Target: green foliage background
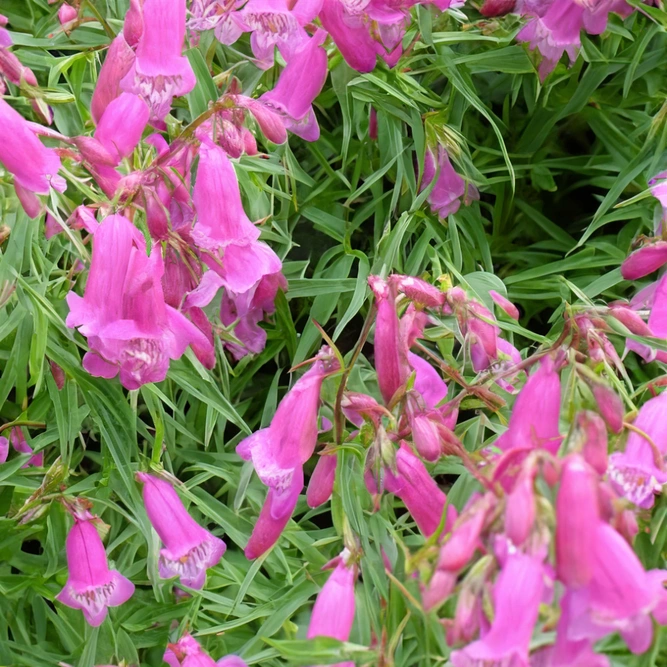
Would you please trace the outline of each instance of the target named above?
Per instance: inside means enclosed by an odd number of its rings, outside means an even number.
[[[72,284],[76,259],[89,256],[76,231],[45,241],[42,220],[27,220],[9,186],[0,184],[2,223],[12,228],[0,261],[0,287],[16,286],[0,309],[0,422],[41,422],[47,427],[29,429],[31,446],[46,453],[47,477],[15,456],[0,471],[0,665],[54,666],[61,661],[81,667],[124,660],[129,664],[159,665],[165,645],[189,627],[215,658],[234,651],[255,665],[330,664],[349,654],[359,664],[378,665],[375,645],[399,667],[446,664],[448,652],[441,625],[409,602],[417,587],[403,576],[404,551],[423,542],[410,520],[386,497],[375,515],[362,481],[363,449],[354,443],[342,450],[332,505],[309,511],[303,496],[281,542],[267,557],[249,563],[241,553],[263,501],[264,488],[233,450],[243,436],[267,423],[292,380],[287,370],[312,355],[322,342],[316,320],[346,355],[352,350],[371,302],[365,281],[369,273],[446,274],[484,296],[489,287],[505,293],[522,308],[521,324],[501,324],[520,349],[558,336],[568,304],[606,302],[630,293],[618,270],[636,234],[652,232],[656,204],[647,191],[647,179],[667,166],[667,15],[655,7],[650,17],[637,12],[625,21],[611,14],[608,31],[601,38],[583,38],[582,54],[570,69],[562,62],[543,85],[536,76],[534,56],[514,40],[521,23],[515,15],[491,21],[479,17],[474,4],[440,15],[420,6],[404,43],[415,43],[394,71],[380,64],[372,74],[360,75],[348,68],[329,42],[330,76],[316,106],[323,137],[311,145],[291,137],[288,146],[265,145],[266,156],[241,158],[237,166],[249,218],[269,217],[261,234],[283,258],[290,291],[280,299],[264,353],[231,366],[219,348],[217,368],[206,372],[191,354],[172,364],[167,381],[127,394],[118,383],[90,377],[80,366],[85,340],[64,326],[65,296]],[[86,0],[85,13],[95,19],[64,35],[47,0],[3,0],[0,10],[9,17],[15,55],[34,70],[55,113],[55,128],[68,136],[92,132],[89,103],[109,35],[121,30],[126,0]],[[160,464],[186,483],[182,493],[195,517],[227,541],[229,548],[220,565],[210,570],[206,589],[179,601],[156,572],[157,539],[147,520],[134,474],[137,468]],[[67,493],[89,498],[110,529],[106,550],[117,568],[137,584],[137,593],[98,629],[89,629],[80,613],[52,601],[66,580],[64,545],[69,523],[61,504],[48,501],[66,487]],[[319,568],[341,550],[343,516],[360,538],[364,552],[352,644],[303,640],[314,596],[326,577]],[[257,95],[273,85],[274,72],[263,73],[247,62],[247,39],[225,48],[206,35],[188,54],[199,80],[193,93],[178,101],[168,128],[172,137],[207,107],[234,75],[246,94]],[[418,188],[426,141],[445,141],[459,170],[479,187],[482,199],[443,222],[431,214]],[[104,199],[78,166],[69,163],[68,192],[49,206],[62,215],[80,202]],[[664,566],[666,504],[661,501],[639,553],[647,566]],[[461,508],[475,484],[457,461],[446,459],[436,466],[452,503]],[[468,447],[475,450],[494,433],[489,418],[469,410],[456,429]],[[623,643],[609,640],[606,649],[618,665],[667,664],[658,642],[650,656],[627,657]],[[640,367],[631,355],[624,390],[631,397],[662,372],[655,364]],[[351,376],[350,388],[376,392],[367,345]],[[11,85],[6,99],[26,117],[33,117],[28,100]],[[46,359],[55,360],[68,374],[65,388],[58,392]],[[369,107],[377,109],[379,140],[368,139]],[[395,580],[384,572],[381,546],[395,564]],[[444,358],[452,354],[451,337],[439,342]],[[334,399],[336,378],[325,384],[325,398]],[[149,154],[135,154],[136,167]]]

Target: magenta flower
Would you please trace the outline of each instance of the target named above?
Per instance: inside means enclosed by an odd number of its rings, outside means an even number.
[[[23,117],[4,101],[0,99],[0,161],[6,170],[13,174],[15,191],[24,209],[29,216],[35,218],[43,209],[36,194],[48,195],[50,186],[63,193],[67,184],[58,174],[61,165],[59,158],[54,150],[46,147],[42,144]]]
[[[621,271],[622,275],[625,280],[636,280],[645,276],[655,271],[663,266],[667,261],[667,241],[658,240],[642,247],[630,254],[628,258],[624,261],[621,267]]]
[[[456,667],[478,667],[484,665],[496,665],[527,666],[530,640],[537,619],[544,586],[543,579],[543,565],[536,558],[517,552],[509,556],[499,575],[493,590],[494,619],[489,630],[483,637],[464,648],[451,654],[452,664]]]
[[[261,96],[260,101],[275,111],[281,116],[286,128],[307,141],[317,141],[320,133],[312,105],[315,98],[319,95],[326,80],[328,72],[326,51],[321,46],[327,36],[324,30],[318,29],[315,34],[296,49],[282,72],[274,88]]]
[[[235,294],[245,293],[258,283],[262,277],[279,273],[282,267],[281,261],[269,246],[258,240],[259,231],[246,215],[242,205],[240,191],[234,168],[222,149],[209,143],[203,143],[200,149],[200,159],[193,199],[197,212],[197,221],[192,232],[193,241],[203,251],[202,260],[221,277],[226,288]]]
[[[607,470],[608,464],[608,442],[606,426],[605,422],[602,417],[591,411],[582,411],[576,415],[576,425],[583,440],[582,455],[588,465],[600,475],[604,475]]]
[[[495,304],[499,307],[510,317],[515,320],[519,320],[519,312],[517,308],[514,304],[501,294],[494,290],[489,290],[489,294],[493,300]]]
[[[650,189],[652,194],[659,202],[663,210],[661,222],[656,230],[657,235],[658,234],[662,233],[663,226],[667,221],[667,170],[658,174],[653,178],[649,182]]]
[[[136,46],[143,32],[143,4],[144,0],[130,0],[129,7],[124,19],[123,28],[123,35],[128,44],[132,47]]]
[[[468,204],[479,197],[476,187],[470,183],[466,184],[465,180],[454,170],[444,146],[438,145],[436,152],[429,148],[426,152],[423,175],[421,185],[421,190],[426,189],[436,179],[428,198],[432,212],[442,219],[446,219],[449,215],[457,212],[462,202]]]
[[[536,511],[533,474],[528,471],[521,475],[513,489],[506,497],[505,520],[505,533],[514,545],[521,546],[526,542],[534,526]]]
[[[164,654],[163,659],[170,667],[247,667],[247,665],[240,657],[231,655],[222,658],[216,662],[206,653],[195,639],[189,634],[185,634],[179,641],[173,644],[169,644]]]
[[[530,377],[519,393],[514,404],[510,418],[508,430],[496,440],[495,446],[505,451],[517,448],[538,447],[546,449],[555,455],[562,439],[558,429],[560,411],[561,391],[560,379],[551,358],[545,357],[537,370]]]
[[[59,7],[58,14],[58,19],[62,26],[64,26],[69,23],[73,21],[78,17],[78,13],[77,9],[70,5],[66,1]]]
[[[285,0],[249,0],[240,13],[245,30],[252,32],[250,43],[258,68],[267,69],[274,64],[274,50],[276,45],[287,62],[293,57],[294,53],[308,38],[303,26],[312,21],[317,16],[323,0],[301,0],[297,3],[289,3]]]
[[[408,511],[415,521],[420,531],[428,538],[435,532],[441,521],[446,505],[446,495],[439,487],[419,458],[413,454],[409,446],[404,441],[396,453],[396,476],[389,470],[385,470],[385,488],[403,501]],[[448,510],[446,532],[455,519],[454,509],[451,505]]]
[[[306,496],[308,507],[315,508],[320,506],[330,499],[333,492],[337,463],[337,456],[334,454],[322,454],[319,457],[308,484]]]
[[[439,309],[445,305],[446,294],[436,287],[417,277],[395,274],[388,277],[388,282],[396,288],[398,292],[402,293],[414,302],[428,308]]]
[[[185,0],[145,0],[143,7],[143,32],[137,46],[136,59],[120,83],[122,89],[142,97],[151,110],[151,122],[162,127],[165,116],[169,113],[173,97],[185,95],[193,89],[196,83],[196,78],[187,58],[182,55],[185,32],[185,22],[186,6]]]
[[[388,405],[397,390],[404,385],[409,375],[409,366],[407,360],[407,346],[401,338],[399,330],[399,321],[396,311],[394,290],[379,276],[369,276],[368,282],[377,302],[377,313],[374,338],[375,362],[379,387],[384,400]]]
[[[667,478],[664,462],[664,458],[667,453],[667,430],[665,426],[667,411],[667,392],[645,402],[633,424],[638,430],[631,430],[624,452],[614,452],[609,458],[608,477],[613,487],[618,493],[642,508],[648,508],[653,505],[655,493],[659,493]],[[647,440],[639,431],[643,432],[652,440]]]
[[[213,30],[217,40],[223,44],[228,45],[234,44],[243,33],[244,25],[237,11],[243,4],[243,0],[231,0],[231,2],[220,0],[193,0],[190,10],[191,18],[188,19],[187,25],[189,29],[198,32]]]
[[[281,401],[269,427],[261,430],[246,438],[237,447],[237,453],[245,460],[251,460],[260,479],[269,489],[264,505],[245,551],[247,557],[251,559],[258,557],[274,545],[291,516],[303,486],[303,465],[313,454],[317,440],[318,425],[317,420],[322,382],[327,375],[338,368],[338,364],[327,347],[323,347],[310,370],[303,375]]]
[[[0,436],[0,464],[5,463],[8,457],[9,451],[9,441],[5,436]]]
[[[99,141],[117,164],[124,158],[131,155],[141,138],[149,119],[149,108],[141,98],[129,93],[123,93],[108,104],[98,124],[93,137]]]
[[[20,427],[12,427],[10,434],[10,441],[12,446],[17,453],[31,455],[27,462],[21,468],[27,468],[32,466],[41,467],[44,465],[44,453],[40,452],[36,454],[33,454],[33,450],[26,440]]]
[[[129,71],[135,61],[135,55],[122,34],[119,34],[111,43],[104,62],[100,71],[91,102],[91,113],[94,121],[98,123],[110,102],[122,93],[120,85],[121,81]]]
[[[594,542],[597,526],[600,521],[600,512],[598,502],[598,482],[596,472],[578,455],[574,454],[567,457],[564,462],[556,504],[556,526],[555,541],[557,574],[560,580],[569,587],[577,588],[588,584],[593,576],[594,558]]]
[[[317,637],[331,637],[343,642],[348,640],[353,625],[355,612],[355,599],[354,590],[357,573],[356,565],[349,563],[350,555],[346,548],[332,563],[337,565],[319,593],[313,608],[307,634],[308,640]]]
[[[206,578],[206,570],[219,562],[226,549],[225,543],[195,522],[187,511],[175,490],[168,482],[146,473],[138,473],[136,478],[144,484],[143,497],[146,510],[149,519],[164,545],[160,552],[159,563],[159,575],[163,578],[179,577],[182,584],[195,589],[202,589]]]
[[[69,575],[66,585],[56,597],[60,602],[74,609],[81,609],[87,622],[94,627],[99,626],[107,616],[107,608],[121,605],[134,594],[134,585],[116,570],[109,570],[105,550],[101,539],[91,520],[77,518],[67,537],[66,546]]]
[[[179,312],[165,303],[161,282],[163,267],[161,254],[155,249],[150,257],[146,256],[144,237],[125,217],[113,215],[103,220],[94,236],[92,262],[83,298],[71,291],[66,298],[70,309],[66,322],[70,328],[77,327],[88,340],[90,351],[83,357],[83,366],[92,376],[112,378],[120,373],[120,381],[127,389],[135,389],[145,383],[162,381],[166,376],[170,359],[180,358],[188,345],[211,346],[204,334]]]
[[[653,300],[647,325],[648,335],[654,337],[662,339],[667,338],[667,276],[663,276],[657,283],[653,296]],[[633,350],[647,362],[657,359],[663,363],[667,362],[667,352],[659,350],[634,340],[628,339],[626,343],[627,348]],[[645,332],[639,335],[646,335]]]
[[[620,433],[623,427],[624,409],[622,400],[613,390],[605,385],[596,383],[591,389],[601,415],[609,428],[616,433]]]

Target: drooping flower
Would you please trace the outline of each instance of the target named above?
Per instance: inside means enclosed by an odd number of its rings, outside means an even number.
[[[56,597],[60,602],[74,609],[81,609],[87,622],[94,627],[99,626],[107,616],[107,608],[121,605],[134,594],[134,585],[116,570],[109,570],[105,550],[101,539],[91,520],[77,518],[67,537],[66,546],[69,576],[67,582],[62,590]]]
[[[58,14],[58,19],[62,26],[65,26],[76,19],[78,15],[78,11],[74,6],[69,5],[66,1],[59,7]]]
[[[91,102],[91,114],[94,121],[98,123],[110,102],[121,94],[121,82],[134,63],[135,55],[123,35],[119,34],[111,43],[99,74]]]
[[[493,590],[494,619],[489,630],[482,638],[451,654],[452,664],[456,667],[477,667],[495,665],[525,666],[529,664],[528,655],[531,636],[537,619],[544,586],[543,579],[543,565],[537,558],[517,552],[509,556],[498,577]]]
[[[494,290],[489,290],[489,294],[493,300],[495,304],[501,308],[507,315],[513,319],[518,320],[519,318],[519,312],[516,306],[510,301],[506,297]]]
[[[182,584],[195,589],[201,589],[205,583],[207,569],[216,565],[220,560],[226,549],[225,543],[203,528],[191,517],[171,484],[152,475],[138,472],[137,477],[143,484],[143,499],[149,519],[164,545],[160,552],[159,563],[159,573],[162,578],[179,577]]]
[[[322,45],[327,35],[324,30],[318,29],[316,33],[295,50],[281,74],[274,88],[261,96],[260,101],[280,114],[286,128],[307,141],[317,141],[320,133],[312,104],[321,91],[328,75],[327,56]]]
[[[655,271],[663,266],[667,261],[667,241],[657,240],[634,251],[621,265],[621,274],[625,280],[636,280],[645,276]]]
[[[193,241],[202,251],[202,260],[221,277],[226,288],[237,295],[245,293],[258,283],[263,276],[280,273],[282,262],[269,246],[258,240],[259,231],[246,215],[242,205],[239,186],[233,166],[221,148],[205,142],[201,145],[199,166],[193,195],[193,199],[197,212],[197,221],[192,232]]]
[[[244,25],[237,10],[243,5],[243,0],[234,0],[230,3],[222,0],[193,0],[187,25],[190,30],[200,32],[212,29],[217,40],[223,44],[228,45],[234,44],[243,33]]]
[[[646,327],[649,333],[643,332],[639,335],[646,335],[662,339],[667,338],[667,275],[658,280],[653,296],[653,302],[650,309],[650,313]],[[656,359],[664,363],[667,362],[667,352],[652,347],[631,339],[627,339],[626,344],[627,348],[633,350],[647,362],[652,361]]]
[[[112,157],[117,164],[124,158],[131,155],[140,140],[149,119],[149,109],[145,102],[138,96],[128,93],[123,93],[108,104],[98,123],[94,136]]]
[[[426,150],[423,176],[421,186],[422,190],[426,189],[436,179],[432,189],[428,196],[428,200],[432,211],[444,220],[450,215],[457,212],[462,202],[468,204],[479,197],[478,191],[474,185],[465,181],[453,168],[446,149],[440,144],[435,151],[430,148]]]
[[[161,254],[155,250],[146,257],[144,237],[127,219],[119,215],[111,215],[103,221],[94,235],[91,267],[83,298],[71,291],[66,298],[70,309],[66,322],[70,328],[79,327],[79,331],[87,338],[90,350],[83,358],[83,366],[92,376],[112,378],[120,373],[120,381],[127,389],[135,389],[148,382],[159,382],[165,378],[170,360],[180,358],[189,344],[205,346],[211,345],[202,332],[179,312],[165,303],[161,282],[163,271]]]
[[[407,443],[403,442],[396,453],[396,475],[390,470],[386,470],[385,483],[385,488],[402,500],[421,532],[428,537],[436,531],[442,519],[446,504],[446,496],[431,476],[421,460],[413,454]],[[453,505],[448,510],[446,526],[447,531],[455,518]]]
[[[319,457],[308,484],[306,497],[308,506],[312,508],[318,507],[326,502],[332,496],[337,465],[337,456],[334,454],[323,454]]]
[[[0,162],[8,172],[13,174],[15,191],[26,213],[31,217],[37,217],[43,208],[36,194],[47,195],[51,186],[62,193],[66,189],[66,182],[57,174],[61,166],[60,160],[55,151],[44,146],[32,130],[25,119],[6,102],[0,99]]]
[[[667,453],[667,429],[665,423],[667,412],[667,392],[645,402],[640,410],[631,430],[624,452],[614,452],[609,458],[608,476],[611,483],[617,492],[642,508],[648,508],[653,505],[655,493],[659,492],[662,486],[667,480],[667,474],[664,463],[664,458]]]
[[[169,644],[164,654],[163,659],[170,667],[247,667],[247,664],[238,656],[230,655],[220,659],[216,662],[209,656],[195,639],[190,634],[186,633],[175,643]]]
[[[261,555],[275,544],[292,514],[303,485],[303,465],[313,454],[317,440],[317,417],[322,383],[327,374],[337,369],[338,363],[328,348],[324,346],[318,355],[311,369],[304,374],[281,401],[269,427],[256,432],[242,441],[237,447],[237,453],[245,460],[251,460],[259,477],[269,490],[263,507],[245,551],[247,557],[252,559]]]
[[[541,447],[552,453],[557,451],[562,439],[558,429],[560,412],[561,392],[561,385],[558,373],[551,358],[545,357],[537,370],[530,377],[517,396],[510,418],[508,430],[497,439],[495,445],[505,451],[517,448]]]
[[[195,87],[196,79],[189,61],[182,53],[185,34],[185,25],[186,5],[185,0],[145,0],[143,7],[143,31],[137,46],[136,57],[129,70],[120,83],[122,89],[142,97],[151,110],[151,122],[162,128],[165,116],[169,113],[173,98],[187,94]]]
[[[514,545],[521,546],[528,538],[535,522],[536,510],[534,487],[534,476],[530,470],[526,470],[519,478],[515,486],[507,496],[505,514],[505,533]]]
[[[10,436],[10,442],[15,451],[21,454],[30,454],[31,456],[21,468],[27,468],[32,466],[41,467],[44,465],[44,452],[42,451],[36,454],[33,454],[33,450],[27,442],[23,433],[21,427],[15,427],[11,429]]]
[[[330,637],[344,642],[348,640],[353,625],[355,613],[355,599],[354,590],[357,573],[357,568],[355,564],[350,562],[350,553],[346,548],[332,563],[336,563],[336,567],[319,593],[313,608],[307,634],[308,640],[317,637]],[[338,667],[347,667],[353,663],[338,663]]]
[[[375,365],[380,391],[387,404],[407,379],[409,374],[409,368],[407,360],[407,346],[401,338],[399,330],[399,321],[396,311],[394,290],[380,276],[370,276],[368,280],[369,285],[375,296],[378,310],[375,325],[374,343],[375,355]]]

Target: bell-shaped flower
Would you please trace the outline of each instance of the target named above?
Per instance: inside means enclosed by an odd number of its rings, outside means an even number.
[[[201,589],[205,582],[207,569],[216,565],[220,560],[226,549],[225,543],[203,528],[191,517],[173,487],[168,482],[146,473],[137,473],[137,479],[143,483],[143,498],[148,517],[164,546],[159,555],[159,574],[163,578],[179,577],[182,584],[195,589]]]
[[[334,454],[321,454],[314,469],[308,484],[306,498],[308,506],[312,508],[316,508],[328,501],[332,494],[334,485],[337,466],[337,456]]]
[[[143,31],[136,50],[136,57],[131,67],[120,83],[122,89],[142,97],[151,110],[150,118],[153,124],[162,127],[164,119],[169,112],[174,97],[185,95],[193,89],[197,81],[188,59],[182,54],[185,32],[186,0],[145,0],[143,7]]]
[[[536,509],[533,474],[528,469],[519,478],[512,491],[507,495],[505,513],[505,533],[514,545],[519,546],[523,545],[529,537],[535,523]]]
[[[319,137],[319,129],[312,105],[315,98],[319,95],[326,80],[328,72],[327,54],[322,45],[327,35],[324,30],[318,29],[316,33],[295,50],[281,74],[274,88],[261,96],[260,101],[280,115],[287,129],[308,141],[316,141]]]
[[[454,667],[476,667],[496,665],[525,666],[529,664],[528,656],[531,638],[538,615],[544,587],[543,565],[537,558],[517,552],[508,557],[496,581],[493,592],[494,619],[489,630],[482,638],[451,654],[451,660]]]
[[[243,5],[243,0],[235,0],[231,3],[220,0],[193,0],[190,10],[190,17],[186,25],[190,30],[198,32],[213,30],[217,40],[226,45],[232,45],[239,39],[244,29],[244,24],[237,10]]]
[[[378,276],[369,276],[368,281],[369,285],[374,294],[377,305],[377,312],[374,337],[375,363],[379,387],[384,400],[388,405],[397,390],[404,385],[409,375],[409,367],[407,359],[407,346],[400,336],[398,316],[396,312],[395,295],[394,291],[388,283]]]
[[[503,295],[494,290],[489,290],[489,294],[496,305],[504,311],[511,319],[519,320],[519,312],[516,306]]]
[[[602,417],[591,411],[582,411],[576,415],[576,432],[581,440],[581,452],[586,462],[594,470],[602,476],[606,471],[608,466],[608,442],[606,426]]]
[[[27,462],[21,468],[27,468],[32,466],[41,467],[44,465],[44,451],[33,455],[33,450],[28,443],[22,431],[21,427],[12,427],[10,434],[10,441],[12,446],[17,453],[31,455]]]
[[[163,660],[171,667],[247,667],[247,664],[239,656],[230,655],[215,661],[207,654],[197,641],[190,634],[186,633],[177,643],[169,644],[163,656]]]
[[[636,280],[652,273],[667,263],[667,241],[657,240],[634,251],[623,263],[621,267],[621,271],[622,275],[625,280]]]
[[[123,26],[123,35],[129,46],[136,47],[143,32],[143,4],[144,0],[130,0],[129,7],[124,19]]]
[[[322,382],[327,375],[339,367],[329,348],[323,347],[313,365],[295,384],[280,403],[269,427],[261,430],[246,438],[237,447],[237,453],[245,460],[251,460],[260,479],[269,489],[263,508],[245,551],[247,558],[256,558],[275,544],[295,508],[298,497],[303,487],[303,465],[313,454],[317,441],[318,426],[317,420]]]
[[[192,238],[196,246],[201,249],[203,261],[221,277],[226,288],[236,295],[245,293],[258,283],[263,276],[279,273],[282,267],[281,261],[269,246],[258,240],[259,231],[248,218],[243,208],[239,186],[233,166],[222,149],[206,141],[201,147],[198,172],[193,195],[193,199],[197,213],[197,221],[192,231]]]
[[[564,462],[556,503],[556,531],[555,536],[556,564],[558,577],[566,586],[576,588],[588,584],[593,576],[594,558],[594,542],[597,526],[600,521],[600,513],[598,501],[598,482],[597,475],[581,456],[572,453]]]
[[[648,508],[653,505],[655,493],[659,493],[667,478],[664,459],[667,452],[667,429],[665,425],[667,418],[667,391],[645,403],[641,408],[631,430],[624,452],[614,452],[609,458],[608,477],[613,487],[618,493],[642,508]]]
[[[144,237],[127,219],[119,215],[111,215],[103,221],[94,235],[92,261],[84,296],[70,292],[66,298],[70,309],[66,322],[70,328],[78,327],[80,332],[87,338],[90,350],[83,358],[83,366],[92,376],[112,378],[120,373],[120,381],[127,389],[135,389],[148,382],[160,382],[166,377],[170,359],[180,358],[189,344],[211,346],[205,335],[179,312],[165,303],[161,282],[163,267],[161,254],[155,249],[148,258],[146,254]]]
[[[609,428],[615,433],[620,433],[623,427],[624,411],[623,402],[616,392],[606,385],[601,383],[595,383],[591,389],[599,411],[601,416],[604,420]]]
[[[312,639],[316,637],[330,637],[343,642],[348,640],[353,625],[355,613],[355,596],[354,591],[357,574],[357,568],[354,563],[350,563],[350,553],[346,548],[331,564],[337,563],[335,568],[318,594],[313,608],[307,633],[307,638]],[[348,665],[354,663],[338,663],[339,667]]]
[[[61,165],[59,157],[53,149],[45,147],[37,137],[25,119],[6,102],[0,98],[0,161],[6,170],[14,175],[14,188],[23,208],[30,217],[37,217],[43,208],[36,194],[47,195],[51,186],[58,191],[64,192],[66,184],[63,178],[57,175]]]
[[[517,396],[510,417],[508,430],[496,441],[495,446],[505,451],[517,448],[544,448],[553,454],[558,450],[562,438],[558,430],[561,398],[561,385],[559,376],[550,357],[545,357],[537,370],[530,377]]]
[[[403,442],[396,453],[396,474],[389,469],[385,470],[385,489],[402,500],[413,519],[424,536],[429,537],[436,531],[442,519],[446,504],[446,496],[431,476],[421,460],[413,454],[408,444]],[[449,529],[455,518],[455,507],[449,506],[445,530]]]
[[[457,212],[462,202],[468,204],[473,200],[478,199],[479,195],[475,186],[465,181],[453,168],[446,150],[442,145],[438,145],[435,151],[430,148],[426,149],[424,169],[421,185],[421,190],[425,189],[435,181],[427,199],[432,211],[440,218],[444,220],[450,215]]]
[[[106,619],[108,607],[120,606],[134,594],[134,585],[116,570],[109,570],[105,551],[101,538],[91,520],[76,518],[74,525],[68,533],[66,544],[67,561],[69,574],[67,582],[62,590],[56,597],[60,602],[74,609],[81,609],[87,622],[94,627],[98,626]]]
[[[288,63],[295,52],[308,38],[303,26],[311,22],[318,15],[323,0],[301,0],[297,3],[289,3],[285,0],[249,0],[239,13],[245,30],[252,32],[250,42],[257,66],[264,70],[270,68],[274,62],[274,50],[276,45]]]
[[[78,16],[78,10],[74,7],[65,2],[58,8],[58,17],[60,24],[64,27],[71,22],[73,22]]]
[[[123,34],[118,34],[109,47],[107,54],[99,74],[91,102],[91,114],[95,122],[99,123],[108,105],[121,94],[121,81],[129,71],[135,61],[135,54],[128,44]]]
[[[138,96],[128,93],[124,93],[110,102],[100,119],[93,137],[102,144],[117,164],[124,158],[132,154],[141,137],[149,119],[149,109],[145,102]]]

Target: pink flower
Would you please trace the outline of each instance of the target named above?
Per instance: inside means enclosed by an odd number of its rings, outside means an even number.
[[[259,231],[243,211],[239,187],[234,168],[222,149],[209,143],[203,143],[200,150],[200,159],[193,199],[197,212],[197,221],[192,232],[193,241],[203,251],[202,260],[221,277],[226,288],[235,294],[245,293],[258,283],[262,277],[278,273],[282,266],[281,261],[268,245],[258,241]]]
[[[91,101],[91,113],[94,121],[98,123],[110,102],[121,94],[120,82],[134,64],[135,54],[121,33],[111,43],[98,77],[96,86]]]
[[[190,10],[191,18],[187,21],[188,29],[199,32],[213,29],[217,40],[223,44],[228,45],[234,44],[244,31],[244,23],[236,10],[243,4],[243,0],[235,0],[228,2],[221,0],[193,0]]]
[[[623,263],[621,267],[621,271],[622,275],[625,280],[636,280],[645,276],[655,271],[667,263],[667,241],[658,240],[652,243],[645,245],[632,253],[629,256]]]
[[[601,415],[609,428],[616,433],[620,433],[623,427],[624,410],[622,401],[618,395],[610,388],[602,384],[596,383],[591,389]]]
[[[580,587],[588,584],[593,574],[594,543],[596,528],[601,519],[598,503],[597,475],[579,455],[573,454],[566,458],[563,467],[556,504],[556,527],[555,540],[557,572],[559,580],[569,587]]]
[[[655,493],[659,493],[667,478],[664,463],[664,457],[667,452],[667,429],[664,424],[667,417],[667,392],[651,399],[643,405],[633,425],[637,430],[631,431],[624,452],[615,452],[609,458],[608,476],[611,483],[616,491],[640,507],[648,508],[653,505]],[[638,431],[645,433],[652,440],[650,442]]]
[[[379,387],[384,400],[388,405],[397,390],[404,385],[409,375],[409,368],[407,360],[407,346],[401,339],[399,332],[399,321],[396,311],[394,290],[379,276],[369,276],[368,282],[377,302],[377,313],[374,338],[375,362]]]
[[[206,578],[206,570],[219,562],[226,549],[225,543],[197,524],[188,513],[174,488],[166,481],[145,473],[138,473],[136,478],[144,484],[143,497],[146,510],[149,519],[164,545],[160,552],[159,563],[160,578],[179,577],[182,584],[195,589],[202,589]]]
[[[582,454],[586,462],[594,470],[602,476],[606,471],[608,466],[608,443],[606,426],[604,420],[596,413],[589,411],[582,411],[576,415],[576,426],[583,441]]]
[[[480,197],[474,185],[466,183],[462,177],[456,173],[451,164],[447,152],[443,146],[439,145],[436,152],[429,148],[426,152],[421,190],[425,189],[435,181],[428,198],[431,210],[443,220],[458,211],[462,201],[467,204]]]
[[[113,215],[103,220],[94,236],[92,262],[83,298],[70,291],[67,300],[70,310],[66,323],[71,328],[77,327],[88,340],[90,351],[83,357],[83,366],[92,376],[112,378],[120,373],[120,381],[127,389],[135,389],[148,382],[159,382],[166,377],[170,359],[180,358],[188,345],[211,346],[201,331],[180,313],[165,303],[161,282],[163,267],[161,254],[155,249],[150,257],[146,257],[144,237],[125,217]]]
[[[13,174],[15,191],[26,213],[31,217],[37,217],[43,208],[36,194],[47,195],[51,186],[62,193],[67,185],[63,178],[57,175],[62,164],[55,151],[44,146],[32,130],[25,119],[4,101],[0,99],[0,161],[6,170]]]
[[[131,155],[141,138],[149,119],[149,108],[141,98],[129,93],[124,93],[110,102],[99,120],[94,136],[112,157],[117,165],[122,159]]]
[[[0,464],[5,463],[8,457],[9,451],[9,442],[7,438],[3,436],[0,436]]]
[[[489,294],[497,306],[498,306],[510,317],[516,320],[519,320],[519,312],[516,306],[505,297],[501,294],[494,290],[489,290]]]
[[[245,460],[251,460],[260,479],[269,489],[262,511],[245,550],[246,556],[251,559],[258,557],[274,545],[291,516],[303,486],[303,464],[312,456],[317,440],[317,418],[322,382],[327,375],[339,367],[328,348],[323,347],[310,370],[303,375],[281,401],[269,427],[261,430],[246,438],[237,447],[237,453]]]
[[[186,633],[179,641],[174,644],[169,644],[164,654],[163,659],[170,667],[247,667],[247,665],[241,658],[232,655],[224,657],[216,662],[206,653],[195,639],[191,635]]]
[[[658,234],[662,232],[663,226],[667,221],[667,170],[658,174],[652,179],[649,182],[652,195],[658,200],[663,210],[662,219],[656,231]]]
[[[355,565],[349,563],[350,555],[346,548],[333,562],[337,562],[336,567],[319,593],[313,608],[307,634],[308,639],[319,637],[330,637],[344,642],[348,640],[353,624],[355,612],[355,599],[354,590],[357,570]],[[338,663],[339,667],[349,663]]]
[[[33,450],[26,440],[20,427],[12,427],[10,434],[10,441],[12,446],[17,453],[24,454],[30,454],[31,456],[21,468],[27,468],[32,466],[41,467],[44,465],[44,453],[33,454]]]
[[[65,1],[60,7],[58,11],[58,19],[62,26],[64,26],[69,23],[73,21],[77,18],[78,14],[77,9],[70,5]]]
[[[274,49],[276,45],[287,62],[293,57],[294,53],[307,39],[307,34],[302,27],[313,20],[317,16],[323,0],[301,0],[297,3],[288,5],[287,0],[249,0],[240,13],[245,30],[252,32],[250,43],[253,53],[257,59],[256,64],[262,69],[269,69],[274,63]]]
[[[130,0],[129,9],[125,16],[123,27],[123,34],[127,42],[130,46],[135,47],[140,39],[143,32],[143,4],[144,0]]]
[[[507,496],[505,514],[505,533],[515,546],[521,546],[526,542],[534,526],[536,511],[533,474],[528,471],[522,474],[511,492]]]
[[[415,303],[428,308],[439,309],[445,305],[446,294],[436,287],[417,277],[394,274],[388,277],[388,282],[395,287],[398,292],[403,294]]]
[[[662,339],[667,338],[667,274],[659,280],[653,296],[653,300],[647,325],[648,334],[644,333],[639,335],[647,335]],[[634,340],[628,339],[626,343],[627,348],[633,350],[647,362],[657,359],[663,363],[667,362],[667,352],[661,350],[657,350],[649,346]]]
[[[489,630],[483,637],[464,648],[451,654],[451,660],[454,667],[478,667],[505,664],[514,667],[528,667],[529,661],[528,656],[530,640],[537,619],[544,586],[543,579],[543,566],[536,558],[517,552],[509,556],[497,579],[493,592],[494,610],[494,619]]]
[[[385,471],[385,486],[387,490],[401,499],[420,530],[427,537],[431,536],[437,529],[442,519],[446,504],[446,496],[433,479],[420,459],[413,454],[409,446],[404,441],[396,453],[396,476],[389,470]],[[449,506],[445,531],[452,524],[455,517],[453,506]]]
[[[196,78],[187,58],[182,55],[185,32],[185,17],[186,11],[185,0],[145,0],[143,8],[143,32],[137,46],[135,61],[120,83],[122,89],[142,97],[151,109],[151,123],[162,126],[165,116],[169,113],[173,97],[185,95],[193,89],[196,83]]]
[[[281,116],[286,128],[307,141],[317,141],[320,133],[312,105],[315,98],[319,95],[326,80],[328,72],[327,54],[321,46],[327,36],[324,30],[318,29],[315,34],[296,49],[281,73],[274,88],[261,96],[260,101],[275,111]]]
[[[318,507],[328,501],[332,494],[334,485],[337,465],[337,456],[334,454],[322,454],[319,457],[308,484],[306,497],[308,506],[312,508]]]
[[[94,627],[101,625],[107,615],[107,608],[121,605],[134,594],[134,585],[116,570],[109,570],[103,543],[91,520],[82,520],[77,518],[67,537],[66,546],[69,575],[66,585],[56,597],[61,603],[75,609],[81,609],[87,622]]]
[[[517,396],[510,417],[508,430],[496,441],[495,446],[505,451],[516,448],[539,447],[546,449],[553,454],[557,452],[562,439],[558,428],[560,411],[561,391],[560,378],[550,357],[545,357],[537,370],[530,377]]]

